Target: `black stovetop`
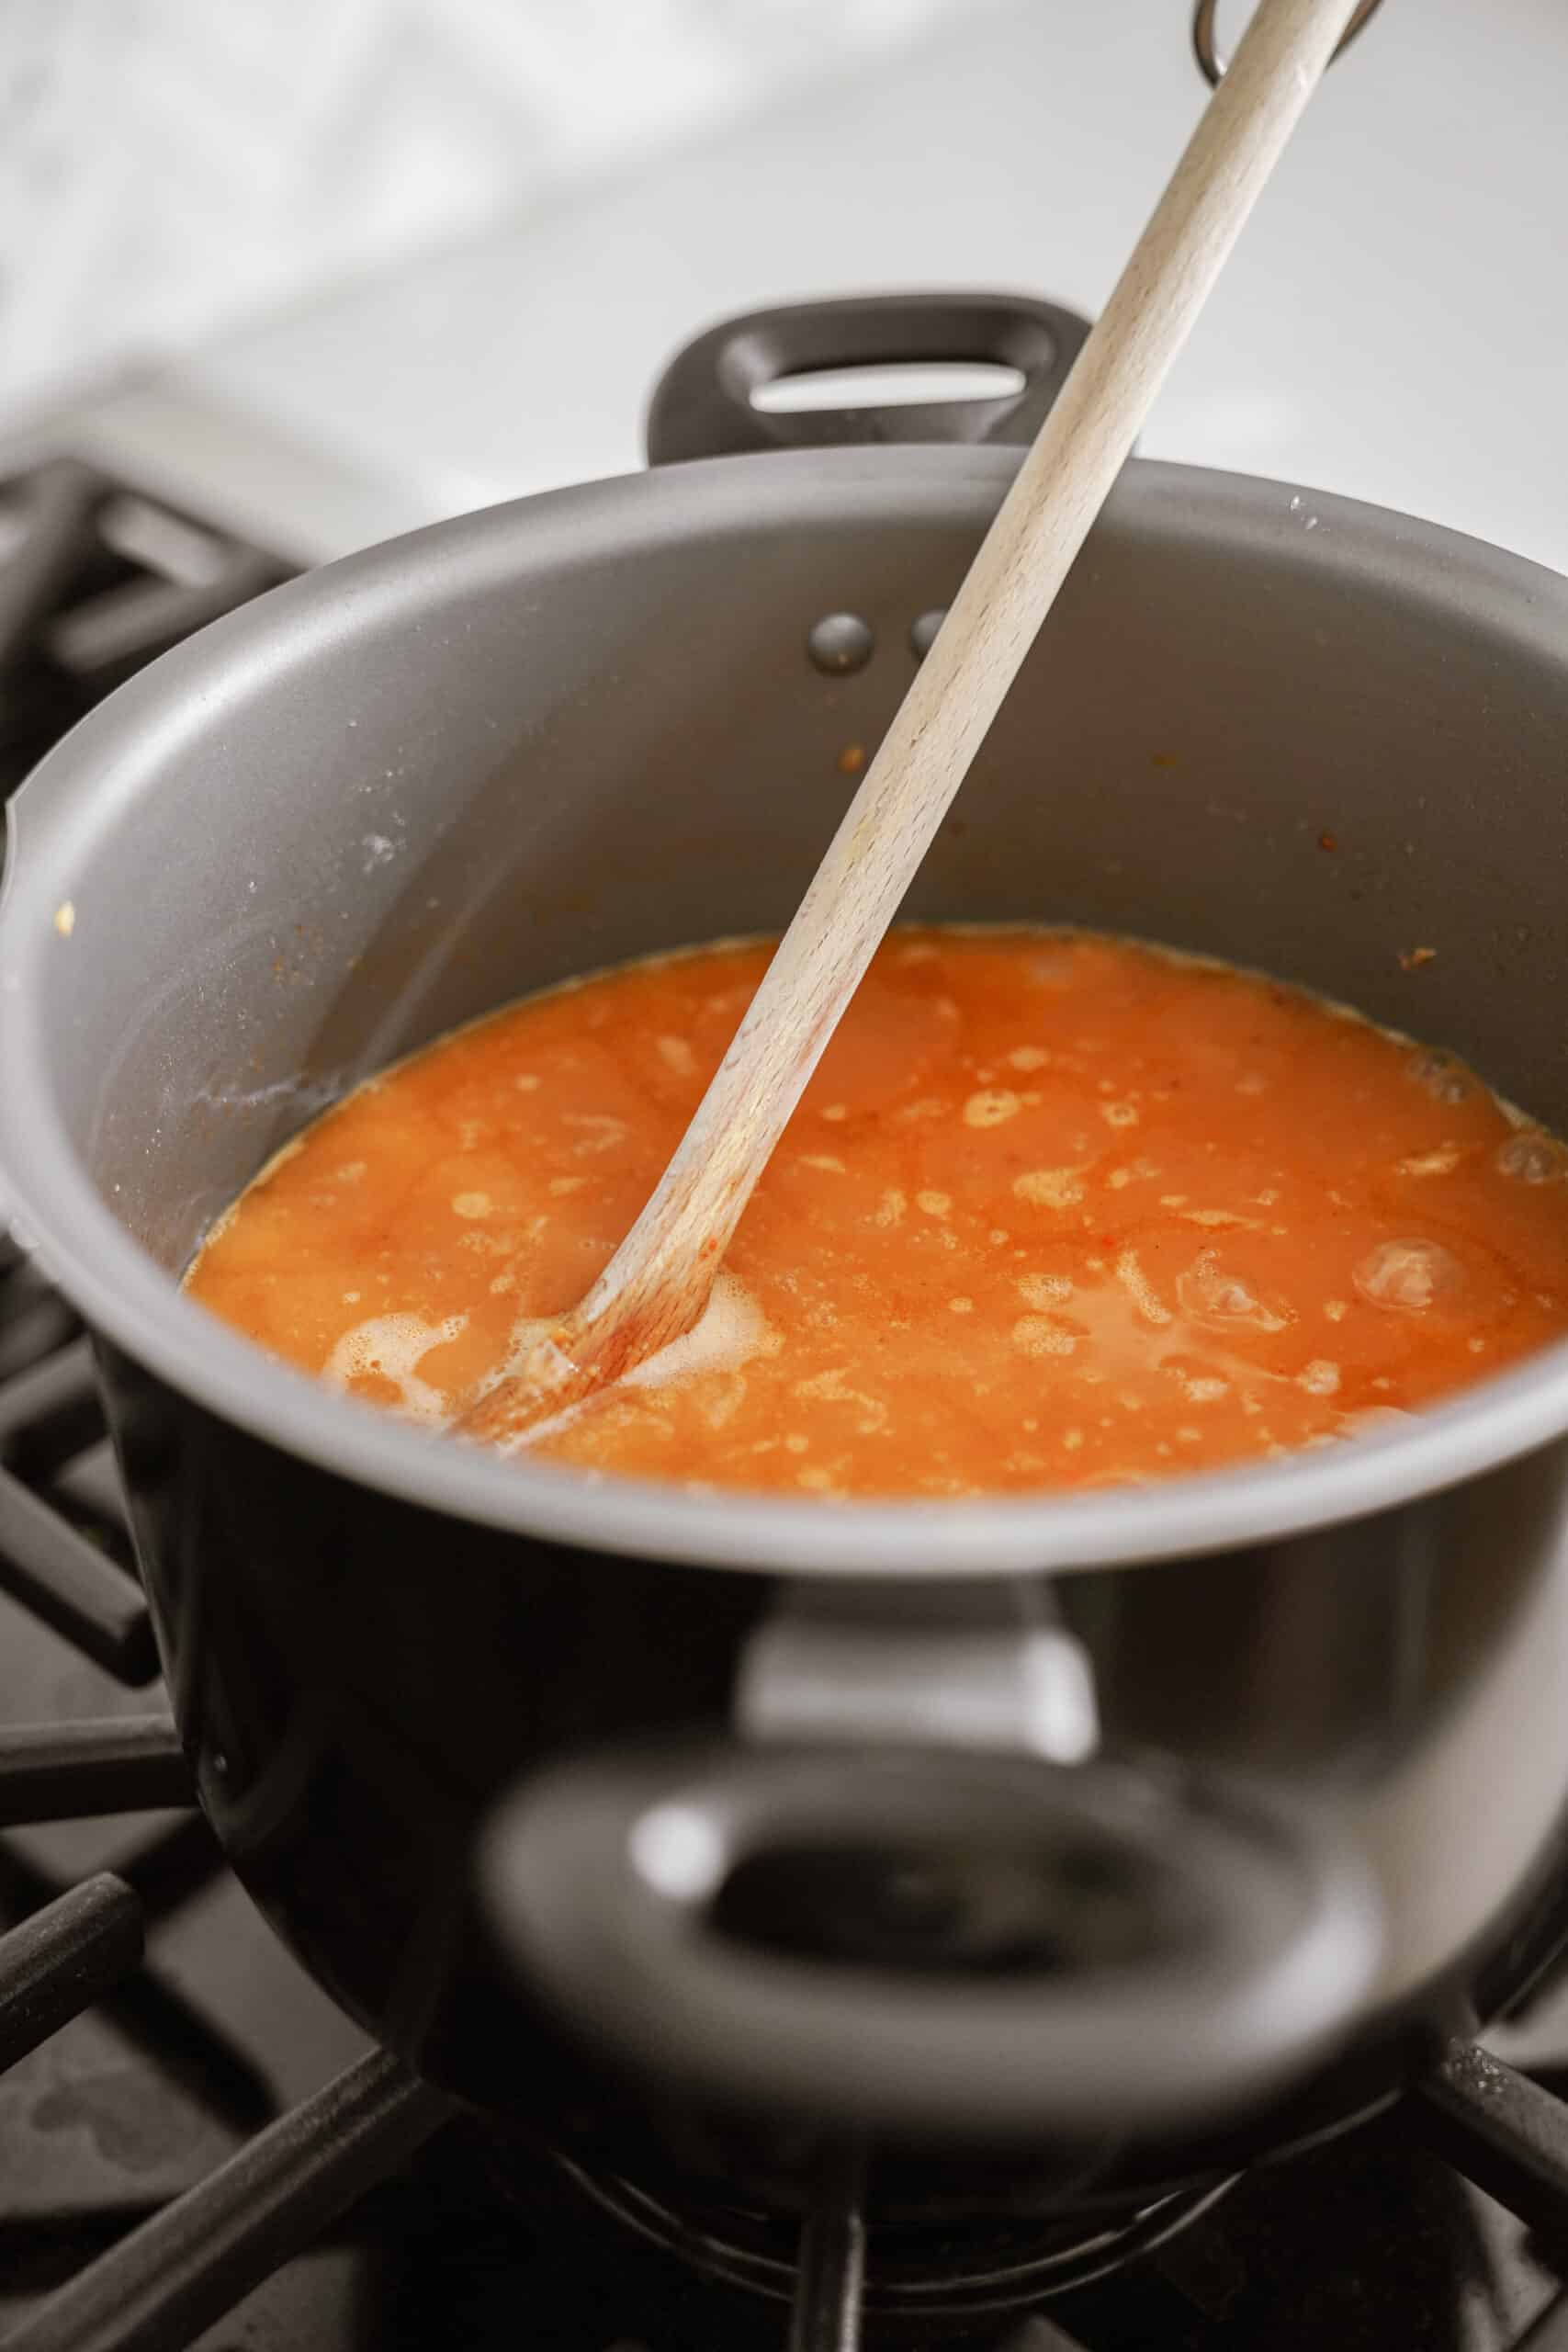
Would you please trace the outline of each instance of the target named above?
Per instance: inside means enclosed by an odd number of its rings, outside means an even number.
[[[739,2294],[616,2227],[546,2154],[519,2158],[373,2049],[299,1970],[237,1888],[190,1798],[152,1653],[86,1345],[71,1313],[14,1250],[0,1244],[0,2344],[39,2352],[380,2352],[405,2346],[433,2352],[705,2352],[784,2346],[784,2306]],[[1568,2352],[1568,2115],[1549,2072],[1536,2081],[1457,2046],[1446,2068],[1375,2123],[1237,2182],[1186,2229],[1098,2282],[1000,2314],[923,2329],[929,2352]],[[0,485],[0,795],[79,711],[177,635],[283,574],[288,567],[72,466],[39,484]]]

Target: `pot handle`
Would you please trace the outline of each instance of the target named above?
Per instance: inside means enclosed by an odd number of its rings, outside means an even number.
[[[1089,322],[1071,308],[1022,296],[968,291],[843,298],[748,312],[717,324],[684,346],[666,367],[653,392],[645,424],[649,465],[716,456],[863,443],[1031,443],[1089,333]],[[1010,366],[1024,379],[1021,387],[999,397],[788,412],[762,411],[752,404],[753,393],[785,376],[865,367],[947,362]]]
[[[1370,1990],[1382,1951],[1377,1907],[1365,1875],[1319,1822],[1255,1793],[1101,1761],[1066,1767],[1020,1756],[829,1745],[739,1747],[725,1743],[608,1752],[551,1768],[519,1786],[485,1827],[479,1855],[481,1898],[508,1962],[570,2030],[615,2064],[719,2104],[890,2136],[1071,2141],[1206,2120],[1280,2084],[1340,2038]]]

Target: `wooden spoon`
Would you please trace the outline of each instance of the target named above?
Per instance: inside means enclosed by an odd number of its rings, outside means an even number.
[[[1357,0],[1262,0],[1097,323],[1030,450],[661,1181],[604,1271],[577,1307],[523,1344],[519,1360],[457,1423],[459,1434],[503,1444],[626,1374],[694,1326],[755,1185],[987,731],[1242,226],[1349,20]]]

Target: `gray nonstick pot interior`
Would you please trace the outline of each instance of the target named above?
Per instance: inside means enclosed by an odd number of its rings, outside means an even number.
[[[763,1566],[993,1569],[1162,1556],[1348,1515],[1450,1480],[1555,1434],[1568,1420],[1562,1350],[1388,1442],[1146,1494],[1006,1505],[824,1507],[704,1500],[482,1459],[338,1399],[268,1363],[179,1299],[172,1282],[209,1218],[289,1133],[368,1071],[517,991],[644,950],[784,923],[852,790],[839,755],[874,742],[911,676],[910,625],[951,594],[1009,475],[1005,452],[898,447],[712,461],[490,511],[359,556],[281,589],[165,658],[74,731],[21,797],[0,932],[0,1182],[48,1268],[95,1320],[164,1374],[297,1450],[467,1515],[623,1549]],[[1315,987],[1463,1054],[1535,1116],[1566,1125],[1562,885],[1568,864],[1568,583],[1471,541],[1291,487],[1134,461],[1091,539],[908,902],[920,917],[1083,922],[1217,953]],[[807,659],[807,632],[833,610],[863,616],[875,650],[853,674],[825,677]]]

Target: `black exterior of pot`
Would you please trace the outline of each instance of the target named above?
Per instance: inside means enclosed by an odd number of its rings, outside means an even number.
[[[300,1122],[369,1069],[512,992],[624,954],[785,917],[842,797],[841,747],[876,738],[1009,471],[999,451],[881,448],[704,464],[465,520],[285,589],[136,680],[61,749],[25,796],[0,937],[0,1038],[11,1057],[0,1155],[25,1235],[96,1327],[149,1591],[205,1804],[243,1881],[329,1990],[434,2075],[558,2138],[670,2149],[698,2167],[788,2183],[823,2117],[964,2156],[955,2199],[985,2194],[989,2135],[1011,2197],[1050,2194],[1090,2166],[1174,2168],[1375,2098],[1467,1999],[1490,2004],[1529,1966],[1566,1791],[1563,1366],[1550,1359],[1391,1442],[1152,1497],[941,1513],[727,1512],[470,1460],[278,1373],[176,1299],[172,1280],[211,1214]],[[919,882],[920,915],[1093,922],[1265,965],[1454,1043],[1539,1116],[1565,1123],[1558,1044],[1568,588],[1511,559],[1308,492],[1134,466]],[[1002,2114],[963,2076],[919,2111],[890,2068],[817,2077],[765,2032],[651,2033],[632,1998],[652,1977],[593,1973],[628,1924],[722,1962],[705,1898],[633,1883],[627,1839],[741,1720],[747,1761],[840,1758],[846,1827],[863,1833],[914,1734],[872,1728],[839,1653],[870,1623],[901,1659],[981,1657],[992,1734],[941,1758],[975,1828],[1017,1800],[1021,1750],[1047,1816],[1134,1874],[1138,1918],[1165,1917],[1159,1851],[1193,1862],[1188,1893],[1224,1892],[1197,1863],[1196,1823],[1241,1822],[1296,1930],[1335,1916],[1334,1967],[1244,2029],[1234,2012],[1203,2076],[1174,2073],[1181,2008],[1149,2001],[1100,2077],[1041,2066],[1032,2111]],[[1091,1662],[1111,1762],[1074,1763],[1073,1659]],[[1065,1679],[1039,1722],[991,1670],[1030,1648]],[[871,647],[858,666],[812,658],[819,621],[855,617]],[[808,1685],[840,1708],[807,1737],[789,1711]],[[1441,952],[1414,989],[1397,948],[1435,937]],[[814,333],[815,365],[866,356],[852,336]],[[1097,1954],[1077,1949],[1043,1994],[1094,1977]],[[641,1780],[649,1742],[674,1744],[667,1781]],[[608,1750],[619,1814],[589,1781]]]
[[[655,2045],[637,2052],[530,1990],[476,1876],[476,1855],[510,1792],[561,1760],[687,1749],[694,1731],[725,1741],[740,1660],[778,1607],[782,1583],[530,1542],[375,1493],[251,1435],[159,1379],[101,1336],[96,1342],[165,1668],[205,1810],[248,1893],[341,2006],[436,2081],[583,2160],[642,2180],[791,2205],[810,2190],[824,2098],[807,2075],[795,2106],[698,2086]],[[1193,1626],[1234,1612],[1247,1691],[1230,1725],[1253,1773],[1262,1752],[1276,1781],[1357,1743],[1351,1724],[1396,1724],[1409,1655],[1398,1621],[1436,1601],[1433,1648],[1450,1652],[1451,1703],[1464,1703],[1554,1562],[1538,1546],[1475,1608],[1494,1562],[1443,1547],[1444,1572],[1416,1597],[1397,1555],[1414,1528],[1384,1521],[1366,1529],[1332,1572],[1310,1543],[1057,1587],[1097,1667],[1107,1730],[1142,1777],[1177,1783],[1173,1754],[1195,1747],[1178,1695],[1227,1654]],[[1515,2000],[1562,1945],[1564,1825],[1557,1821],[1483,1932],[1431,1958],[1416,1986],[1349,2024],[1320,2065],[1216,2115],[1132,2124],[1111,2096],[1100,2129],[1077,2111],[1024,2137],[955,2113],[940,2131],[900,2118],[879,2133],[879,2211],[960,2217],[1158,2193],[1315,2138],[1374,2109],[1431,2062],[1445,2040]],[[1318,1672],[1344,1679],[1335,1739],[1281,1658],[1270,1669],[1249,1636],[1273,1611]],[[1505,1472],[1488,1504],[1529,1524],[1568,1489],[1568,1449]],[[1371,1777],[1386,1791],[1399,1771],[1392,1752]],[[1268,1742],[1246,1737],[1247,1720],[1270,1722]],[[1204,1759],[1224,1778],[1224,1740]]]

